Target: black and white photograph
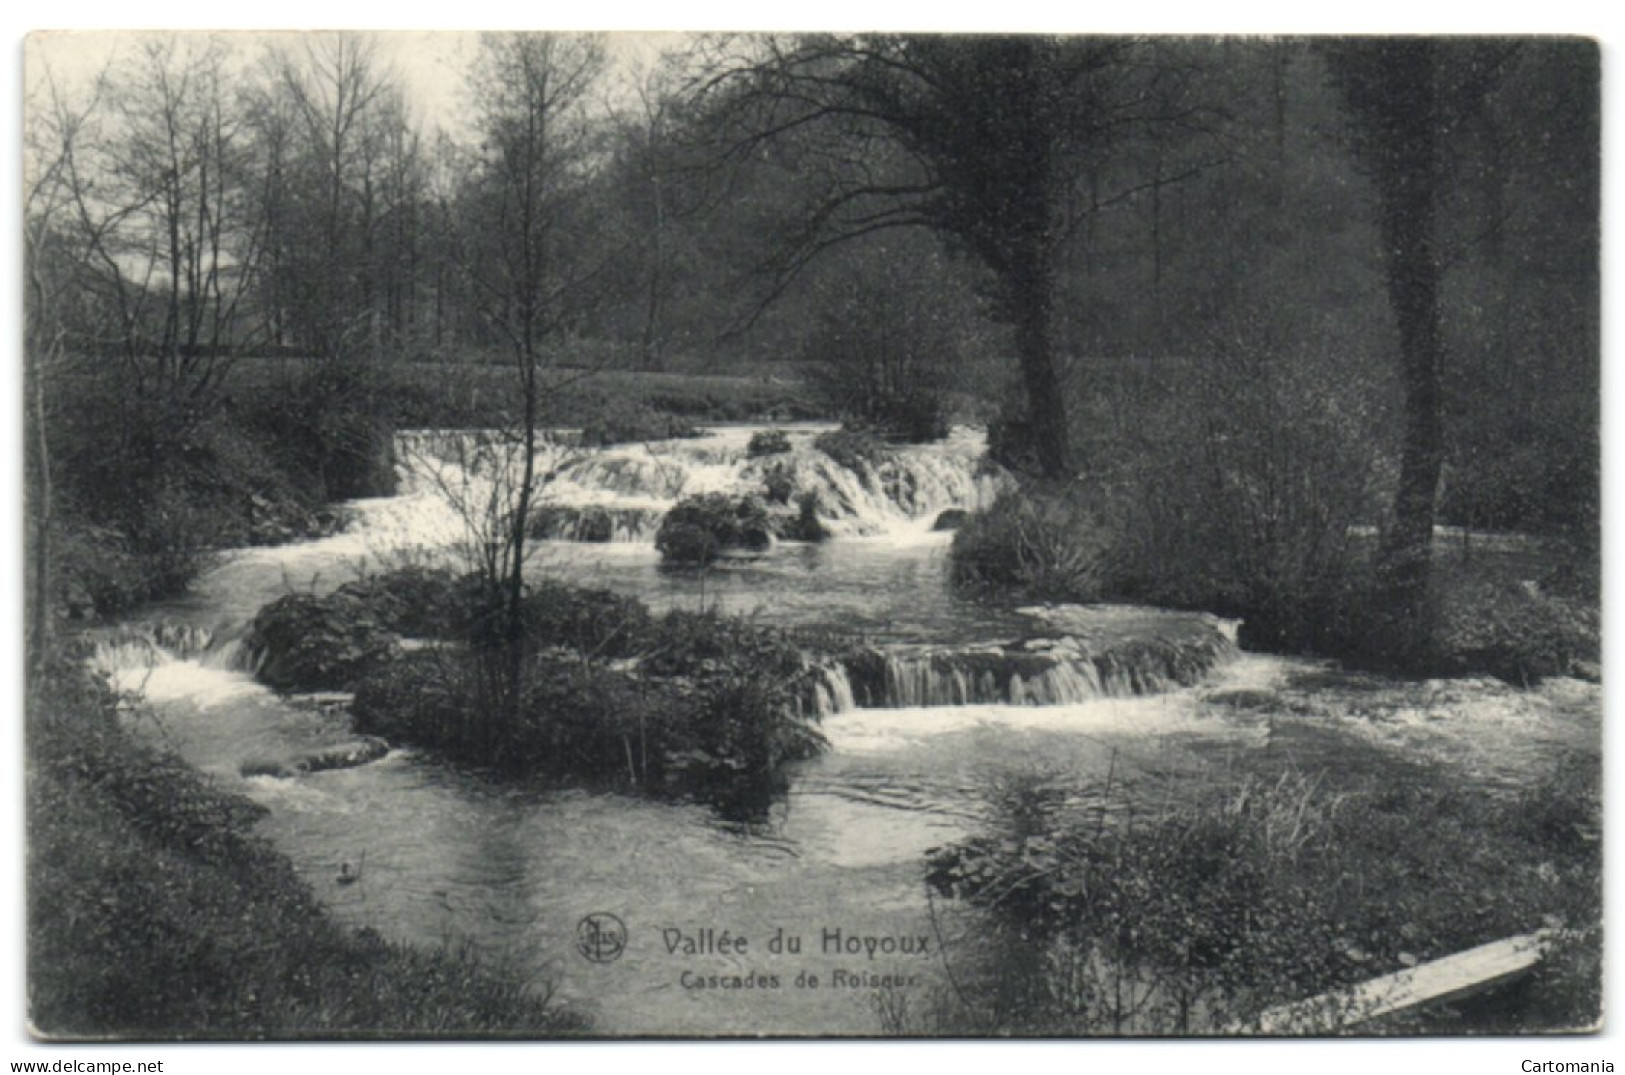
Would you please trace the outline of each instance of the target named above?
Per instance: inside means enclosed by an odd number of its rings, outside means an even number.
[[[1611,1072],[1603,1045],[1602,44],[1565,34],[954,33],[911,31],[37,31],[22,41],[18,595],[23,1011],[35,1059],[152,1060],[137,1043],[897,1039],[1525,1039],[1516,1056],[1571,1058]]]

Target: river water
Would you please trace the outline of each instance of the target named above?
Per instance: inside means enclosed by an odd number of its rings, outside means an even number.
[[[1037,773],[1083,790],[1111,780],[1115,799],[1173,796],[1230,752],[1266,746],[1273,718],[1218,702],[1238,688],[1273,691],[1298,714],[1467,770],[1490,787],[1515,787],[1560,753],[1598,749],[1598,689],[1564,679],[1530,692],[1477,681],[1426,684],[1357,680],[1300,688],[1308,663],[1233,651],[1233,629],[1207,618],[1119,608],[1049,615],[967,601],[947,586],[948,535],[930,529],[941,510],[986,506],[1000,482],[977,464],[981,441],[963,431],[945,444],[907,450],[875,473],[852,473],[810,447],[816,428],[794,428],[790,457],[747,459],[748,429],[721,430],[702,440],[596,451],[560,449],[548,457],[546,497],[565,531],[588,508],[614,521],[612,542],[538,539],[531,553],[536,572],[639,595],[656,609],[717,606],[769,622],[846,631],[890,654],[885,695],[833,704],[823,720],[829,752],[794,768],[788,792],[763,820],[735,823],[702,806],[493,780],[398,748],[370,765],[285,778],[240,774],[350,737],[341,699],[278,697],[243,668],[241,635],[259,607],[292,589],[325,590],[388,564],[453,556],[469,535],[464,510],[500,484],[504,461],[478,458],[465,436],[427,434],[402,438],[402,495],[351,504],[345,531],[314,542],[233,552],[184,599],[147,611],[98,654],[103,668],[149,703],[133,723],[270,809],[262,828],[342,920],[420,944],[471,945],[582,1011],[606,1036],[880,1034],[877,997],[904,994],[920,1004],[948,984],[957,930],[951,911],[929,901],[922,879],[923,852],[977,830],[988,792],[1015,774]],[[816,488],[831,541],[816,546],[781,541],[765,554],[698,573],[662,570],[651,538],[660,513],[682,494],[758,488],[772,465],[786,466],[799,489]],[[976,688],[954,661],[1038,633],[1099,657],[1121,639],[1221,639],[1199,650],[1208,670],[1194,678],[1129,667],[1078,677],[1067,659],[1023,688]],[[585,922],[624,926],[624,943],[581,946]]]

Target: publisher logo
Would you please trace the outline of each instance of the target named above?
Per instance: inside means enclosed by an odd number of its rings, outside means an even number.
[[[621,956],[626,947],[627,931],[624,922],[613,914],[600,912],[586,915],[578,924],[576,932],[576,948],[583,957],[592,962],[602,964],[612,962]]]

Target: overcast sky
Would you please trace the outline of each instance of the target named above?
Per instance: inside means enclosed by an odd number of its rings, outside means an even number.
[[[478,34],[470,31],[383,31],[374,33],[381,63],[400,74],[416,118],[428,129],[454,125],[466,103],[464,74],[474,55]],[[88,31],[37,32],[27,39],[24,49],[26,86],[33,88],[48,70],[61,86],[74,87],[87,83],[110,62],[119,63],[134,53],[144,35],[138,32]],[[670,47],[682,40],[679,34],[624,31],[609,34],[610,56],[623,72],[652,62],[662,48]],[[293,32],[228,31],[218,34],[241,60],[250,60],[268,43],[295,41],[299,35]]]

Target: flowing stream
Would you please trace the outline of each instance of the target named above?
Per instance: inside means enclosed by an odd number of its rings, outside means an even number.
[[[951,985],[952,935],[922,885],[923,852],[977,830],[988,792],[1014,773],[1043,772],[1080,788],[1114,781],[1118,796],[1165,797],[1211,770],[1215,757],[1268,744],[1271,719],[1219,701],[1239,689],[1275,691],[1302,712],[1512,786],[1558,751],[1598,749],[1598,689],[1566,680],[1529,692],[1477,681],[1422,685],[1369,680],[1293,692],[1308,663],[1237,652],[1232,623],[1147,609],[1024,609],[967,601],[947,586],[948,534],[931,529],[940,512],[988,505],[1002,480],[979,465],[981,439],[963,430],[942,444],[904,449],[882,465],[849,470],[810,446],[818,428],[792,426],[789,455],[749,459],[749,427],[719,430],[702,439],[599,450],[550,448],[531,561],[536,572],[638,595],[655,609],[717,606],[779,624],[818,627],[862,638],[879,656],[867,680],[835,676],[823,707],[829,752],[794,769],[789,790],[764,821],[735,824],[703,806],[501,782],[397,748],[367,765],[288,777],[241,775],[351,739],[342,698],[277,696],[245,669],[241,637],[258,607],[293,589],[325,590],[395,563],[453,557],[471,541],[467,509],[499,493],[512,458],[499,443],[467,434],[419,433],[400,437],[401,495],[351,504],[343,532],[304,544],[234,551],[186,599],[151,609],[107,638],[96,658],[121,686],[146,696],[137,727],[270,808],[262,828],[342,919],[404,941],[471,945],[587,1013],[602,1035],[878,1034],[877,997],[918,997]],[[799,491],[815,490],[828,543],[789,543],[700,572],[662,570],[652,539],[661,514],[680,496],[706,491],[759,491],[777,469]],[[624,924],[624,946],[594,927],[614,923]]]

